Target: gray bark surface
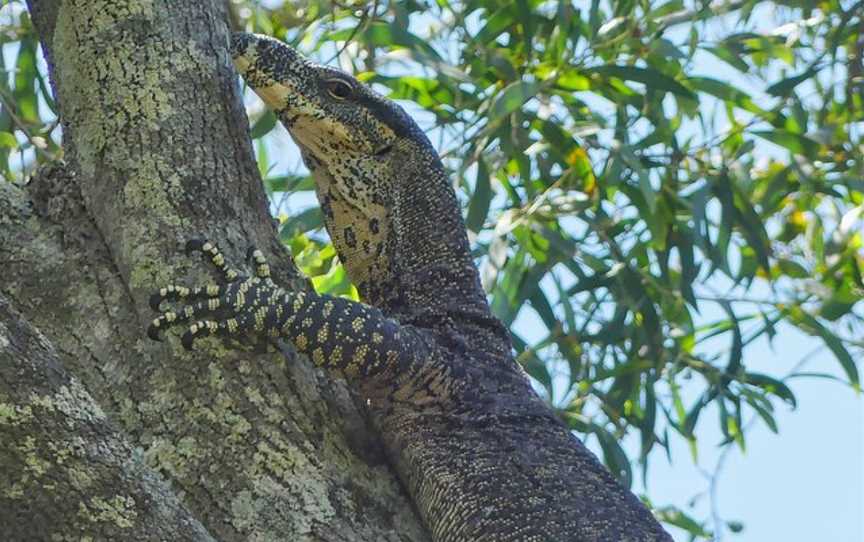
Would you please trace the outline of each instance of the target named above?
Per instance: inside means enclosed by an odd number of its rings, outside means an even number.
[[[0,447],[0,508],[4,517],[15,521],[3,522],[3,540],[79,540],[85,536],[102,539],[209,541],[213,539],[170,490],[162,479],[146,466],[124,438],[109,423],[103,411],[79,382],[62,368],[58,357],[51,344],[0,296],[0,440],[6,444]]]
[[[144,329],[153,315],[147,303],[150,292],[176,276],[189,276],[190,284],[212,279],[203,260],[184,256],[182,244],[191,237],[207,237],[219,243],[232,263],[240,265],[248,244],[253,243],[266,253],[281,284],[298,288],[304,285],[275,234],[247,135],[248,128],[227,48],[224,2],[33,0],[27,3],[42,40],[63,125],[65,162],[45,166],[26,188],[0,184],[0,292],[51,342],[65,371],[74,378],[80,397],[91,397],[117,430],[117,454],[131,446],[151,470],[163,476],[180,503],[214,538],[222,540],[425,540],[429,539],[343,383],[296,356],[227,349],[216,340],[200,341],[195,352],[184,352],[175,333],[160,344],[148,340]],[[20,533],[35,533],[39,519],[22,502],[0,509],[0,530],[18,524]],[[63,495],[44,483],[18,499],[68,499],[70,507],[98,494]],[[44,437],[47,448],[72,441],[78,428],[60,425]],[[27,441],[28,434],[17,430],[2,447],[12,449]],[[0,388],[0,404],[23,405],[23,399]],[[2,455],[0,471],[20,471],[20,465]],[[94,532],[95,539],[137,539],[130,530],[115,537]],[[59,456],[42,455],[39,460],[59,470]]]

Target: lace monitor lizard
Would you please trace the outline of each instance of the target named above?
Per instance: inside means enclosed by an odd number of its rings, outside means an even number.
[[[232,37],[231,52],[236,67],[253,90],[272,108],[297,143],[313,177],[328,231],[348,274],[359,290],[363,303],[304,291],[287,291],[274,284],[261,251],[249,250],[255,273],[248,277],[229,267],[214,243],[193,240],[186,248],[203,252],[223,275],[221,283],[192,289],[172,284],[155,293],[150,304],[162,313],[151,325],[147,334],[158,340],[160,330],[182,323],[189,325],[181,343],[189,349],[196,338],[208,335],[255,335],[286,339],[320,367],[341,371],[362,396],[392,462],[436,541],[666,541],[670,539],[646,508],[610,474],[537,396],[512,356],[508,331],[491,313],[471,254],[456,195],[436,152],[414,121],[399,107],[345,73],[310,62],[282,42],[263,36],[241,33]],[[162,309],[163,300],[183,303],[177,310]]]

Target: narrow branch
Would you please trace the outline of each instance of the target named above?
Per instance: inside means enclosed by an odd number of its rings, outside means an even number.
[[[710,4],[709,6],[698,9],[685,9],[672,13],[657,20],[659,24],[658,34],[673,26],[689,22],[694,22],[704,20],[711,17],[727,14],[740,9],[753,0],[739,0],[730,2]]]
[[[721,452],[715,464],[713,471],[708,471],[700,468],[701,473],[709,480],[709,486],[707,492],[709,497],[714,534],[713,542],[721,542],[723,537],[723,522],[719,508],[718,487],[719,489],[720,476],[731,453],[735,448],[730,442]],[[787,373],[780,381],[784,381],[791,377],[811,361],[812,357],[825,349],[825,345],[821,345],[807,352]],[[760,418],[758,414],[753,414],[743,425],[741,429],[742,435],[750,431]]]

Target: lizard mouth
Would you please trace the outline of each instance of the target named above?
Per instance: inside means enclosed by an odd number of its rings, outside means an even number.
[[[338,160],[336,145],[326,139],[331,133],[326,128],[319,125],[314,116],[301,112],[289,117],[290,125],[286,126],[292,138],[300,149],[306,163],[311,168],[309,157],[314,160],[315,166],[327,166],[332,160]]]

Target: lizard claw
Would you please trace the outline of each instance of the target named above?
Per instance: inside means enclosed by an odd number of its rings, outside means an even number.
[[[160,329],[155,323],[151,323],[147,330],[147,334],[150,339],[159,342],[163,341],[159,333]]]
[[[149,301],[149,305],[153,311],[159,312],[160,310],[161,303],[164,299],[160,292],[156,292],[150,296]]]
[[[185,247],[185,253],[188,255],[195,251],[201,251],[206,241],[202,239],[191,239],[186,242]]]
[[[261,250],[257,249],[253,244],[247,249],[246,256],[247,264],[254,264],[255,268],[255,274],[258,278],[270,280],[270,268],[264,255]]]
[[[193,345],[195,337],[191,331],[186,331],[181,338],[181,344],[185,350],[190,351],[193,349]]]

